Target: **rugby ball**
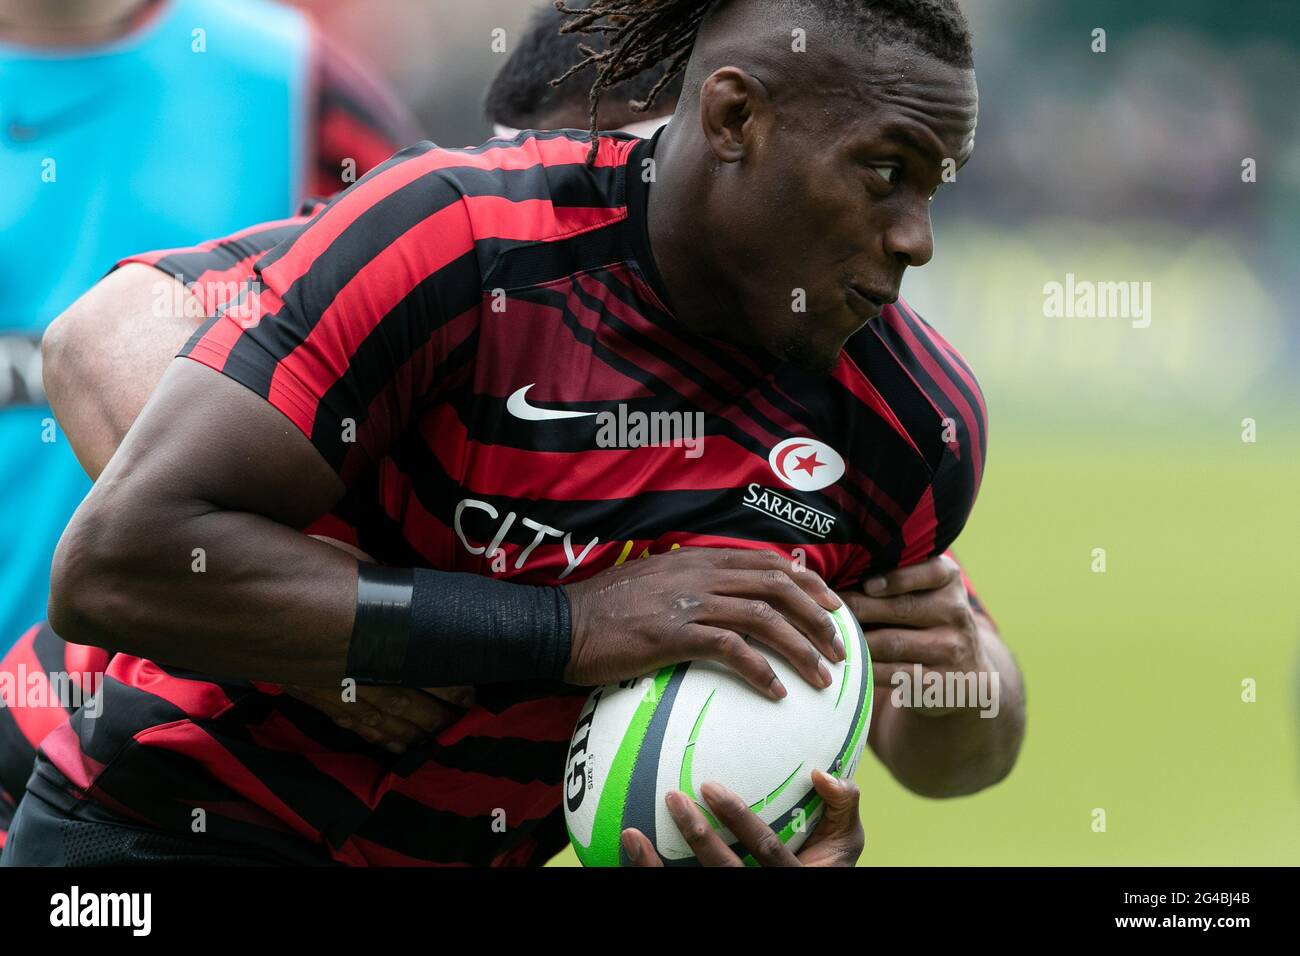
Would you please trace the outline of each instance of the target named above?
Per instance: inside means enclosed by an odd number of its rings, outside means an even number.
[[[635,827],[647,836],[667,866],[699,865],[666,809],[665,794],[677,789],[696,802],[719,834],[748,865],[754,863],[742,845],[712,815],[698,793],[699,785],[713,780],[734,792],[795,851],[803,844],[822,814],[822,799],[812,786],[811,771],[816,767],[836,777],[852,776],[865,744],[872,705],[873,676],[864,633],[846,605],[831,614],[847,651],[841,664],[825,661],[833,679],[829,687],[820,690],[807,683],[784,659],[755,642],[789,692],[780,702],[763,697],[727,667],[708,661],[682,662],[641,678],[594,689],[582,709],[572,737],[564,776],[564,811],[569,837],[584,866],[617,866],[629,863],[619,837],[624,828]]]

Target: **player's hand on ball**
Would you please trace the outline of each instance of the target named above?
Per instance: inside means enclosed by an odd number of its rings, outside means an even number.
[[[590,686],[639,677],[670,664],[691,660],[711,660],[731,668],[752,686],[773,699],[785,697],[785,690],[766,659],[741,638],[747,634],[786,659],[803,678],[816,687],[828,686],[832,678],[823,660],[842,661],[845,652],[828,612],[839,607],[842,602],[815,572],[799,569],[789,559],[770,551],[735,549],[686,548],[634,561],[566,586],[572,617],[572,649],[563,678],[570,683]]]
[[[704,784],[700,794],[715,818],[730,830],[760,866],[854,866],[864,850],[865,838],[859,809],[860,791],[851,780],[839,780],[819,770],[812,773],[814,786],[827,805],[823,816],[799,852],[794,854],[783,844],[775,831],[761,821],[737,795],[716,784]],[[667,796],[669,813],[702,866],[740,867],[744,865],[742,858],[730,849],[697,805],[680,792],[674,791]],[[663,863],[648,838],[638,830],[630,827],[622,833],[622,845],[634,867],[662,867]]]
[[[839,592],[863,628],[871,653],[876,685],[890,686],[897,672],[914,673],[914,666],[920,664],[923,673],[979,673],[991,670],[958,565],[945,554],[923,562],[868,579],[861,591]],[[952,713],[956,707],[919,707],[919,712],[933,717]]]
[[[345,699],[341,689],[311,688],[285,685],[282,689],[289,695],[321,711],[340,727],[354,732],[370,743],[400,754],[410,746],[436,733],[459,718],[473,702],[473,689],[468,687],[434,688],[426,691],[410,688],[364,685],[355,686],[355,699]]]

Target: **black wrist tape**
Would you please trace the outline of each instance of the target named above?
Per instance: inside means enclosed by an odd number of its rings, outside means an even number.
[[[514,584],[476,575],[421,569],[396,569],[361,563],[358,572],[357,610],[347,660],[347,675],[365,683],[426,687],[561,678],[572,648],[568,600],[562,588]]]
[[[410,611],[414,577],[413,569],[389,568],[367,563],[358,563],[357,604],[346,664],[346,675],[363,683],[400,684],[410,641]]]

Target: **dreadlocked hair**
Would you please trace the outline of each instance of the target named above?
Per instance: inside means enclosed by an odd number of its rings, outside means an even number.
[[[587,8],[571,8],[562,0],[555,0],[556,9],[572,18],[559,29],[561,33],[604,34],[607,48],[599,51],[583,43],[578,46],[583,58],[550,83],[558,85],[590,65],[596,66],[597,74],[589,93],[591,146],[586,160],[588,167],[594,164],[599,144],[597,115],[599,103],[604,92],[667,60],[664,72],[643,100],[634,100],[629,105],[634,112],[644,112],[652,106],[661,92],[686,68],[701,23],[715,0],[593,0]]]
[[[589,91],[591,144],[586,163],[593,166],[599,146],[597,113],[601,96],[607,91],[664,62],[664,72],[644,99],[628,104],[635,113],[647,111],[662,91],[684,70],[690,58],[702,21],[719,0],[591,0],[587,7],[571,7],[563,0],[555,0],[556,10],[569,17],[559,32],[604,35],[606,48],[598,50],[584,43],[577,46],[582,59],[550,83],[554,87],[593,64],[597,75]],[[973,65],[969,29],[956,0],[791,0],[791,4],[804,6],[824,14],[828,21],[853,28],[858,35],[880,42],[905,42],[943,61],[965,69]]]

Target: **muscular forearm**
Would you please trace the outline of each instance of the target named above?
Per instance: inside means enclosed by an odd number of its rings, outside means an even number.
[[[332,506],[342,488],[337,478],[288,421],[243,387],[184,359],[178,359],[153,399],[160,407],[146,409],[65,531],[52,564],[50,621],[65,640],[110,648],[217,675],[305,684],[335,684],[343,676],[356,595],[356,559],[301,533],[301,529]],[[247,454],[222,450],[207,431],[214,416],[233,407],[249,409],[239,420],[252,448],[270,448],[287,435],[297,440],[269,464],[296,493],[270,496],[237,479],[250,464]],[[164,435],[175,422],[188,442],[167,452]],[[168,380],[189,384],[169,392]],[[196,477],[188,482],[180,478],[187,470]],[[228,491],[217,488],[219,474]]]
[[[339,551],[254,514],[213,510],[168,496],[163,467],[160,493],[121,494],[121,481],[110,475],[85,506],[94,531],[68,535],[56,562],[51,617],[65,640],[106,647],[221,676],[336,686],[343,672],[357,563]],[[43,340],[44,377],[51,405],[83,468],[92,479],[99,479],[174,357],[203,320],[203,308],[182,283],[148,266],[130,263],[103,279],[54,322]],[[146,479],[158,461],[153,457],[128,469]],[[80,593],[70,598],[60,582],[69,582]]]
[[[55,320],[44,335],[42,351],[44,382],[50,404],[79,462],[92,479],[99,477],[173,358],[204,319],[202,305],[183,284],[147,265],[128,264],[103,279]]]
[[[127,512],[121,516],[140,536],[136,545],[115,545],[110,560],[96,554],[94,545],[76,537],[60,550],[53,586],[61,601],[51,603],[50,618],[57,632],[67,640],[104,647],[216,676],[337,688],[345,669],[356,590],[356,560],[341,550],[258,516],[226,511],[184,515],[176,508],[161,504],[141,520]],[[69,602],[61,595],[80,574],[82,596]],[[116,522],[102,524],[98,532],[111,536]]]
[[[301,532],[331,508],[344,489],[336,473],[289,420],[249,389],[191,360],[176,359],[63,535],[52,565],[49,618],[64,640],[104,647],[217,676],[336,687],[342,677],[420,687],[559,676],[569,657],[567,604],[557,590],[428,571],[394,570],[361,600],[356,559]]]
[[[918,794],[933,797],[959,796],[976,792],[1002,780],[1014,766],[1024,734],[1025,718],[1023,683],[1018,667],[987,617],[976,614],[980,640],[990,677],[997,674],[996,716],[982,717],[980,709],[969,707],[941,715],[928,715],[920,708],[894,705],[894,686],[877,684],[877,702],[870,738],[875,751],[899,782]]]

